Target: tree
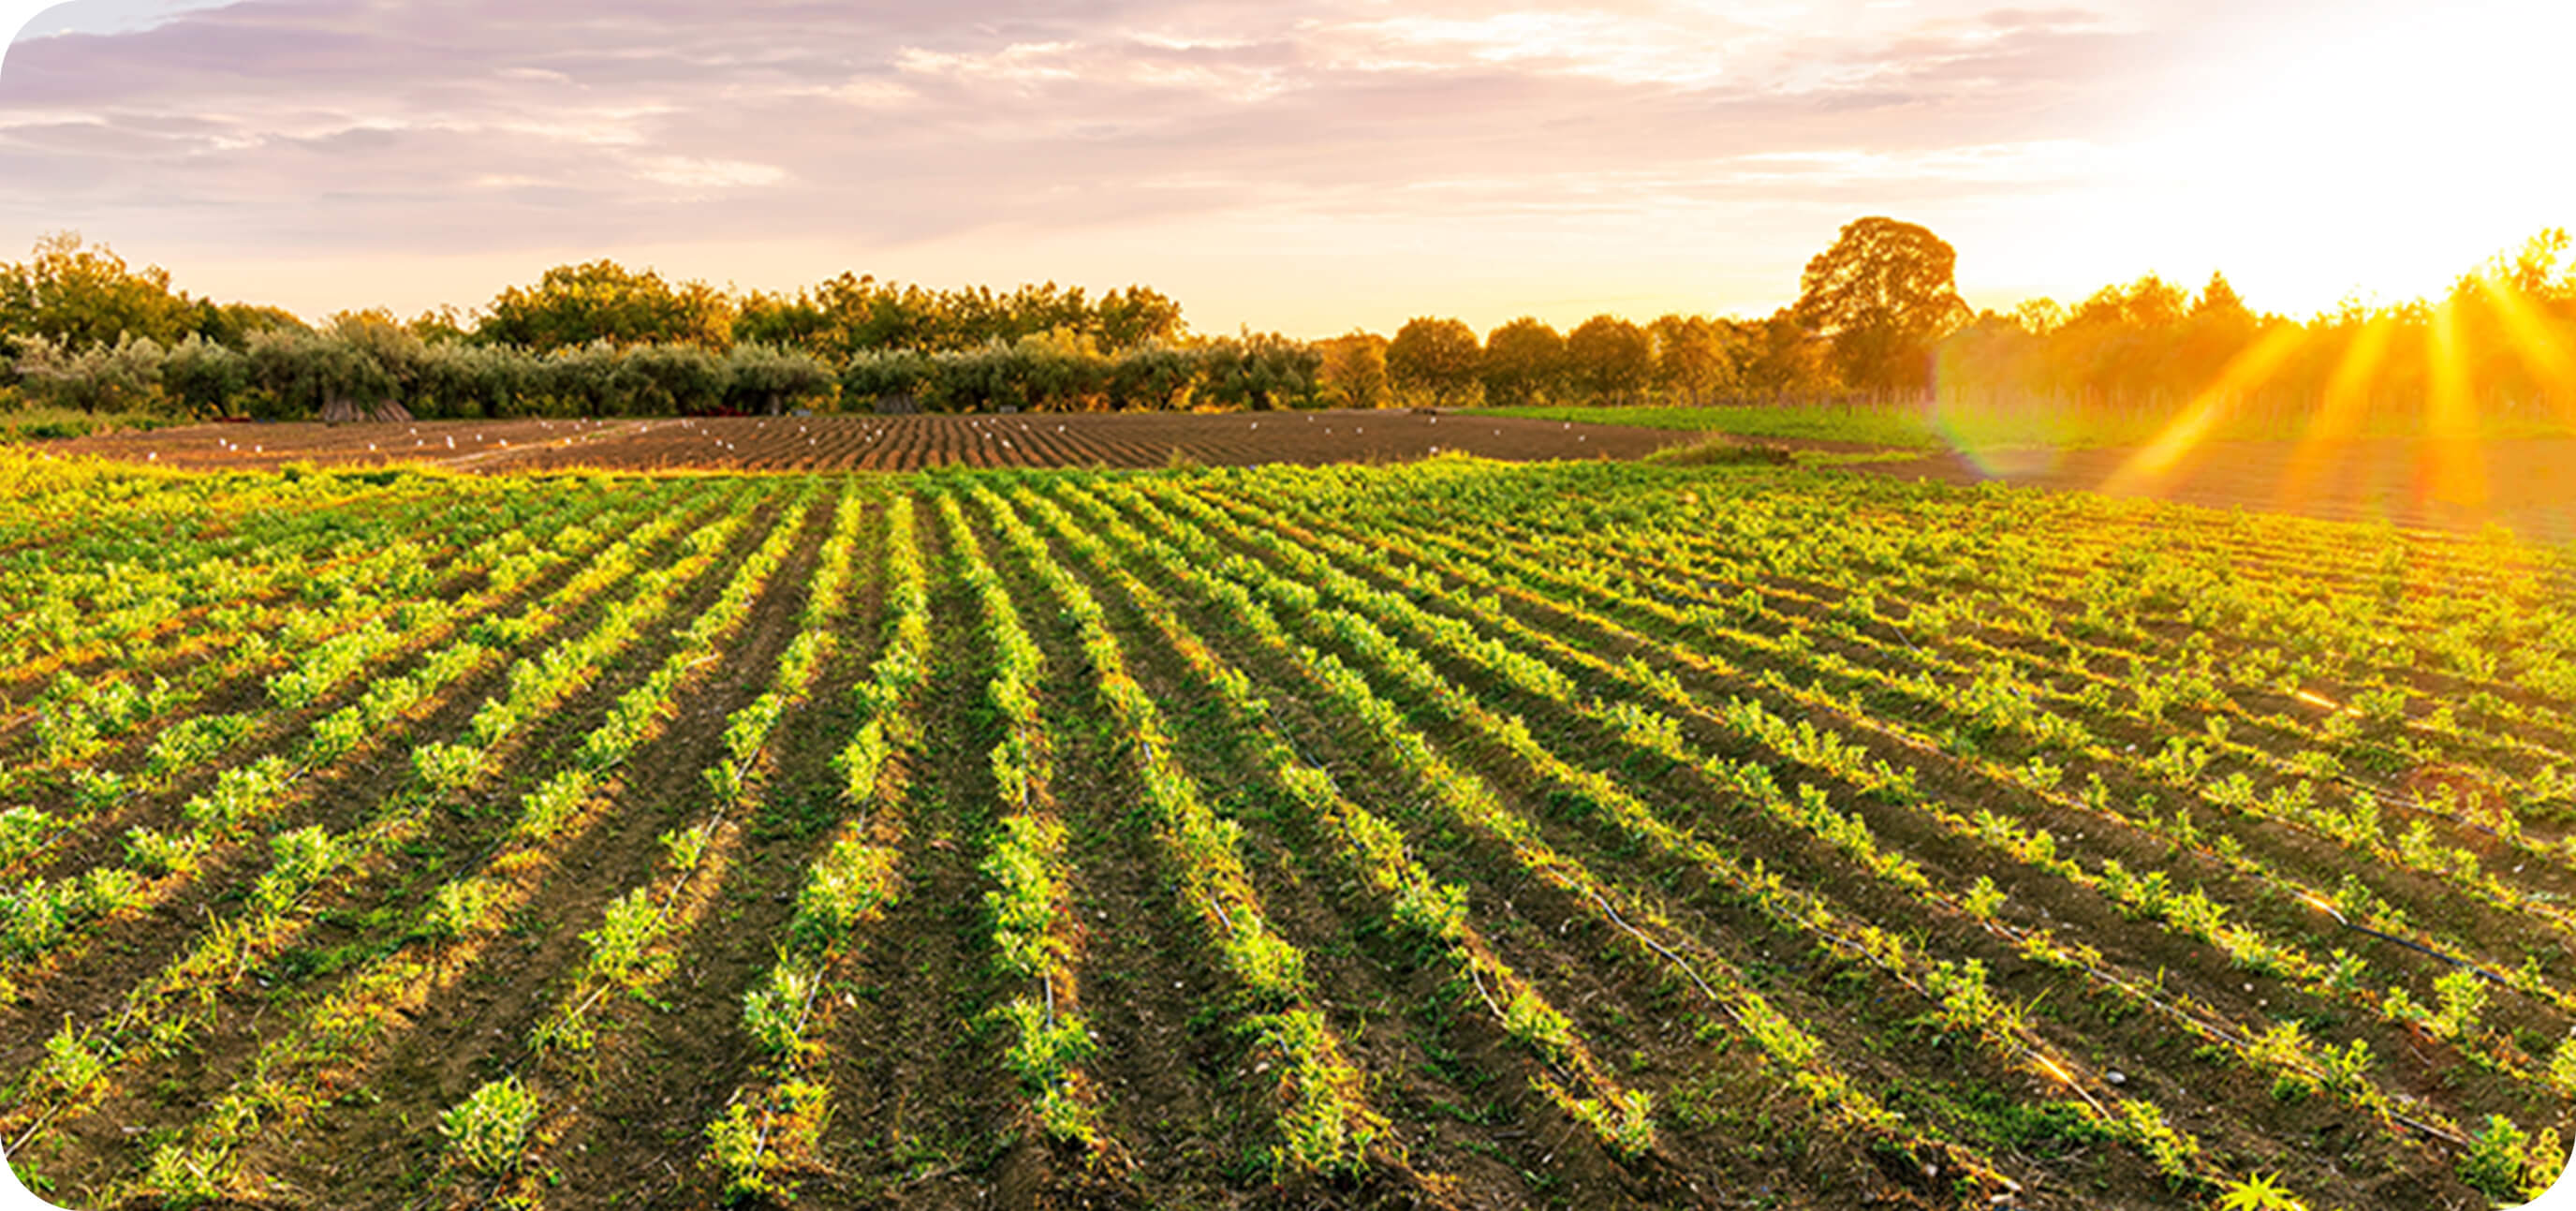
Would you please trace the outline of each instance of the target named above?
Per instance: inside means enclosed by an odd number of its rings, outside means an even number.
[[[1738,374],[1727,327],[1702,316],[1667,315],[1658,318],[1647,330],[1653,344],[1653,380],[1668,398],[1699,404],[1711,396],[1738,387]]]
[[[729,406],[746,413],[777,416],[802,403],[827,403],[839,380],[821,360],[807,353],[761,345],[736,345],[727,356],[725,397]]]
[[[164,395],[195,417],[225,416],[248,382],[248,365],[245,356],[218,342],[194,332],[167,351],[161,366],[161,384]]]
[[[621,415],[630,399],[617,385],[620,359],[616,347],[603,340],[582,345],[556,348],[537,362],[530,376],[530,387],[552,400],[552,414],[597,417]]]
[[[655,344],[624,350],[616,379],[628,398],[627,410],[638,415],[696,415],[708,413],[723,403],[728,384],[727,363],[705,349],[689,345]]]
[[[792,296],[754,291],[739,303],[732,331],[734,340],[796,348],[823,355],[837,354],[840,334],[833,318],[804,291]]]
[[[76,353],[94,346],[113,346],[127,336],[167,346],[196,330],[197,307],[190,299],[169,289],[169,274],[157,266],[135,271],[106,245],[86,245],[77,232],[60,232],[39,239],[27,263],[0,266],[0,333],[44,336]]]
[[[1386,360],[1390,381],[1397,392],[1425,395],[1445,405],[1467,402],[1474,391],[1482,352],[1474,331],[1458,320],[1417,316],[1402,327],[1387,349]]]
[[[1566,341],[1553,327],[1526,315],[1498,327],[1489,335],[1481,367],[1486,400],[1491,405],[1510,406],[1526,405],[1551,396],[1560,388],[1566,368]]]
[[[253,333],[281,329],[309,331],[309,325],[291,313],[277,307],[242,303],[216,304],[210,300],[200,299],[193,302],[194,314],[191,322],[194,333],[238,352],[246,350],[249,338]]]
[[[1652,371],[1652,344],[1645,330],[1632,322],[1605,314],[1593,316],[1577,327],[1566,339],[1566,358],[1569,376],[1580,389],[1597,401],[1623,401],[1631,399],[1644,387]]]
[[[1322,401],[1336,408],[1378,409],[1388,403],[1390,388],[1387,355],[1390,344],[1386,338],[1364,331],[1356,331],[1318,343],[1323,359],[1317,380]]]
[[[249,379],[263,390],[253,415],[283,419],[333,415],[391,399],[395,384],[381,363],[356,344],[336,336],[293,329],[274,329],[254,333],[248,341]]]
[[[855,408],[864,403],[870,407],[891,406],[911,410],[929,394],[937,371],[931,354],[911,349],[875,349],[855,352],[844,362],[841,374],[841,398],[845,407]]]
[[[1114,290],[1103,296],[1097,305],[1095,327],[1098,336],[1109,349],[1122,350],[1149,342],[1179,340],[1187,331],[1179,303],[1150,288],[1132,285],[1122,290]]]
[[[2034,336],[2046,336],[2065,323],[2068,318],[2066,309],[2052,298],[2042,297],[2023,301],[2014,309],[2013,318],[2024,331]]]
[[[1197,381],[1198,362],[1192,350],[1159,339],[1121,350],[1110,362],[1105,388],[1109,408],[1115,409],[1173,410],[1187,406]]]
[[[696,281],[671,286],[649,269],[637,274],[608,259],[581,265],[563,265],[548,269],[534,288],[508,287],[496,298],[474,334],[485,343],[516,344],[542,353],[602,341],[619,346],[653,343],[686,343],[721,352],[730,346],[734,304],[727,295]]]
[[[1831,248],[1811,259],[1804,271],[1795,314],[1800,325],[1829,337],[1834,367],[1848,385],[1878,394],[1924,389],[1930,380],[1932,350],[1941,337],[1970,316],[1955,287],[1955,251],[1926,228],[1883,217],[1866,217],[1845,225]]]
[[[1746,387],[1784,398],[1819,394],[1829,385],[1819,352],[1822,344],[1798,318],[1792,308],[1782,308],[1766,320],[1742,322],[1739,326],[1753,353],[1742,369]]]
[[[433,344],[454,343],[467,340],[470,334],[469,319],[453,305],[444,305],[423,312],[405,325],[407,330],[422,341]]]
[[[384,383],[377,400],[404,401],[415,397],[423,386],[429,353],[425,342],[381,308],[362,311],[336,313],[324,324],[324,333],[366,357],[381,370]]]
[[[2576,258],[2566,257],[2576,241],[2564,227],[2551,227],[2534,234],[2509,258],[2499,253],[2477,276],[2526,298],[2562,301],[2576,298]]]
[[[2188,314],[2194,318],[2214,316],[2229,320],[2241,319],[2250,322],[2252,314],[2222,272],[2214,271]]]
[[[2181,378],[2176,387],[2187,393],[2214,380],[2251,345],[2258,333],[2260,322],[2220,272],[2214,272],[2182,321],[2184,329],[2176,352]]]
[[[1310,345],[1276,334],[1245,334],[1238,338],[1221,338],[1206,345],[1204,369],[1209,399],[1222,406],[1258,410],[1311,405],[1323,356]]]
[[[16,371],[24,397],[40,405],[92,413],[122,413],[154,410],[162,401],[160,388],[164,349],[152,340],[126,334],[112,344],[92,344],[78,351],[44,336],[13,336],[17,350]]]
[[[442,342],[428,345],[421,390],[410,406],[421,416],[453,418],[504,418],[533,414],[541,385],[541,364],[525,351],[509,347]]]

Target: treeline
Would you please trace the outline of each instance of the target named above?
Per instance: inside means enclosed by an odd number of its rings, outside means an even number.
[[[603,262],[556,267],[469,317],[447,309],[400,322],[382,311],[344,312],[315,327],[275,308],[197,299],[172,290],[162,269],[133,270],[108,250],[65,235],[40,241],[31,260],[0,269],[0,393],[76,411],[300,418],[396,403],[422,417],[653,415],[818,410],[948,411],[1736,403],[1946,397],[2035,409],[2169,410],[2215,393],[2280,411],[2421,412],[2427,399],[2486,412],[2576,403],[2576,270],[2566,232],[2554,229],[2460,280],[2445,297],[2380,308],[2348,306],[2305,322],[2253,312],[2219,274],[2195,293],[2153,275],[2099,291],[2071,309],[2042,298],[2007,313],[1972,313],[1956,295],[1950,246],[1914,224],[1859,219],[1808,265],[1797,302],[1759,320],[1668,314],[1645,324],[1601,314],[1564,333],[1532,317],[1517,318],[1482,335],[1455,318],[1415,317],[1390,337],[1364,332],[1310,342],[1265,333],[1207,337],[1189,332],[1177,302],[1142,286],[1092,296],[1077,288],[931,290],[845,274],[792,294],[734,293]]]
[[[133,269],[110,250],[64,234],[40,241],[29,261],[0,269],[0,392],[20,402],[82,412],[291,419],[374,413],[391,404],[424,418],[774,413],[800,407],[962,410],[1313,406],[1320,355],[1309,345],[1273,335],[1203,338],[1188,334],[1177,303],[1143,286],[1092,296],[1079,287],[933,290],[845,274],[794,294],[732,293],[601,262],[552,268],[533,286],[507,288],[473,318],[445,309],[400,322],[384,311],[341,312],[316,327],[276,308],[217,303],[172,290],[162,268]]]
[[[1506,406],[1549,404],[1705,404],[1730,400],[1806,398],[1828,392],[1835,386],[1821,346],[1786,310],[1764,321],[1669,314],[1643,325],[1612,315],[1598,315],[1565,334],[1530,316],[1497,326],[1482,340],[1460,320],[1429,317],[1411,319],[1390,339],[1360,332],[1322,342],[1325,395],[1358,406],[1411,403]]]
[[[171,346],[131,335],[76,351],[45,336],[17,338],[16,391],[28,403],[82,412],[304,419],[370,414],[390,403],[419,418],[493,418],[539,416],[657,416],[727,412],[772,413],[828,401],[837,383],[829,367],[809,354],[744,343],[721,353],[683,344],[619,346],[604,341],[542,353],[515,347],[428,340],[374,314],[339,315],[318,330],[280,327],[252,332],[239,349],[192,333]]]
[[[1313,345],[1270,335],[1151,343],[1111,352],[1061,332],[959,351],[890,350],[859,353],[837,368],[806,350],[743,342],[721,352],[684,344],[616,345],[605,340],[538,353],[520,347],[428,340],[374,315],[337,316],[319,330],[277,329],[254,332],[239,350],[192,333],[173,346],[131,336],[76,352],[45,337],[21,338],[14,364],[19,395],[29,403],[78,412],[305,419],[365,415],[388,401],[421,419],[776,414],[792,410],[1069,411],[1302,408],[1320,406],[1320,353]]]
[[[2281,413],[2333,413],[2340,420],[2426,415],[2430,403],[2464,416],[2564,416],[2576,403],[2576,268],[2567,231],[2552,228],[2455,282],[2442,297],[2374,307],[2352,302],[2303,323],[2250,311],[2218,275],[2195,296],[2152,275],[2096,293],[2070,311],[2042,299],[2008,315],[1986,312],[1947,336],[1937,349],[1938,389],[1953,397],[2067,409],[2171,410],[2213,395],[2241,408]]]
[[[1363,332],[1311,343],[1271,334],[1192,335],[1175,301],[1141,285],[1097,295],[1053,285],[935,290],[845,274],[789,294],[735,293],[602,261],[547,270],[535,284],[507,288],[472,316],[448,308],[401,321],[382,311],[345,312],[313,327],[278,309],[215,303],[172,291],[161,268],[131,269],[111,251],[66,234],[40,242],[29,262],[0,266],[0,382],[28,402],[81,411],[304,418],[397,402],[416,416],[656,415],[797,408],[906,411],[1246,409],[1806,398],[1835,388],[1823,346],[1787,311],[1754,321],[1671,315],[1642,325],[1605,314],[1563,334],[1535,319],[1514,320],[1482,338],[1459,320],[1417,318],[1390,338]]]

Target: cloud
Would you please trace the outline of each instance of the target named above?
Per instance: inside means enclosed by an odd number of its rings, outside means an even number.
[[[2167,37],[2128,6],[2019,9],[1931,0],[1916,4],[1607,2],[1567,8],[1329,0],[1250,7],[1185,0],[972,0],[941,6],[793,1],[719,7],[671,0],[246,0],[130,24],[22,39],[0,72],[0,237],[75,225],[184,268],[187,247],[140,247],[173,232],[241,254],[476,253],[644,246],[729,231],[856,250],[1022,231],[1128,231],[1185,218],[1201,231],[1283,220],[1494,221],[1498,237],[1541,231],[1552,218],[1847,204],[1856,190],[1875,189],[1889,207],[2064,179],[2087,169],[2098,121],[2132,99]]]

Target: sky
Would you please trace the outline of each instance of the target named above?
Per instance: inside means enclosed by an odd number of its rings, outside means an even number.
[[[1961,292],[1997,309],[2043,294],[2067,302],[2151,271],[2193,287],[2221,269],[2256,308],[2305,317],[2350,296],[2389,303],[2426,294],[2545,227],[2576,225],[2576,159],[2549,145],[2576,14],[2564,1],[2038,0],[2024,8],[1974,0],[1630,0],[1574,6],[1359,0],[984,0],[690,4],[661,0],[89,0],[51,6],[0,0],[0,33],[17,29],[0,64],[0,259],[17,259],[45,232],[74,229],[199,295],[274,303],[314,318],[345,308],[472,307],[556,264],[603,258],[741,289],[787,290],[846,270],[929,285],[1151,285],[1178,299],[1197,331],[1389,332],[1414,315],[1458,316],[1483,331],[1525,313],[1567,329],[1596,312],[1763,315],[1795,298],[1800,267],[1852,219],[1880,214],[1926,225],[1957,248]]]

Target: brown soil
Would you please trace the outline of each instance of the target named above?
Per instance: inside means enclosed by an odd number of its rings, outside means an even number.
[[[725,869],[697,937],[678,941],[679,969],[655,988],[655,1012],[635,1019],[622,1046],[612,1049],[578,1115],[552,1150],[563,1187],[584,1195],[557,1205],[577,1205],[593,1196],[619,1206],[621,1191],[658,1203],[690,1184],[708,1185],[710,1174],[695,1163],[706,1145],[705,1126],[722,1114],[730,1094],[755,1076],[756,1048],[742,1024],[744,997],[778,960],[778,946],[807,870],[841,811],[838,777],[829,763],[855,730],[854,684],[875,654],[871,633],[879,576],[863,550],[853,565],[856,581],[835,624],[843,645],[773,733],[754,811],[739,819],[744,840]],[[765,659],[744,682],[755,693],[767,685],[775,659]],[[792,640],[797,628],[781,623],[759,629]],[[817,527],[829,526],[831,508],[818,508]],[[867,521],[861,532],[872,532],[882,522]],[[706,1189],[685,1202],[713,1196]]]
[[[934,514],[915,522],[930,580],[931,676],[917,692],[924,748],[906,757],[901,895],[856,953],[838,990],[846,999],[824,1037],[823,1078],[836,1100],[823,1142],[829,1172],[802,1176],[800,1194],[820,1205],[984,1206],[998,1189],[1020,1206],[1047,1180],[1044,1150],[1016,1148],[1018,1091],[977,1015],[1006,997],[986,957],[980,856],[996,795],[987,754],[999,736],[982,701],[991,653],[976,639],[976,602],[940,555],[945,531]]]
[[[1601,457],[1629,459],[1699,438],[1693,433],[1522,419],[1384,410],[1215,414],[1173,413],[867,416],[606,420],[425,421],[405,424],[212,424],[47,443],[37,448],[56,454],[99,456],[188,468],[271,468],[295,461],[344,466],[415,462],[450,470],[480,472],[597,468],[611,470],[914,470],[929,467],[1160,467],[1176,461],[1213,465],[1406,461],[1451,452],[1511,461]]]
[[[1655,1154],[1624,1172],[1541,1101],[1488,1087],[1443,1108],[1461,1123],[1437,1127],[1433,1158],[1469,1153],[1457,1172],[1439,1176],[1466,1207],[1528,1205],[1570,1195],[1585,1205],[1722,1205],[1757,1186],[1797,1207],[1803,1195],[1827,1205],[1922,1206],[1912,1165],[1886,1169],[1862,1141],[1824,1123],[1722,1024],[1697,1032],[1716,1015],[1664,969],[1592,919],[1580,903],[1531,877],[1491,838],[1461,836],[1445,821],[1413,821],[1408,846],[1438,879],[1468,886],[1476,917],[1500,952],[1572,1019],[1600,1056],[1663,1105],[1692,1104],[1683,1121],[1661,1114],[1668,1137]],[[1363,728],[1329,720],[1307,705],[1296,674],[1200,617],[1193,624],[1251,674],[1289,727],[1300,750],[1332,771],[1345,789],[1395,824],[1426,813],[1412,779]],[[1697,940],[1789,983],[1765,989],[1787,1009],[1814,995],[1836,1004],[1793,1015],[1830,1037],[1842,1063],[1880,1046],[1863,1040],[1896,1027],[1876,1002],[1851,1005],[1834,965],[1801,962],[1739,904],[1711,904],[1712,920],[1670,904]],[[1535,822],[1562,853],[1603,871],[1634,865],[1633,853],[1597,865],[1597,847],[1569,832],[1571,799],[1506,767],[1502,755],[1454,726],[1433,724],[1425,732],[1460,768],[1484,775],[1508,808]],[[1461,1021],[1441,1026],[1436,1037],[1458,1079],[1513,1071],[1513,1045]],[[1864,1059],[1853,1073],[1865,1087],[1884,1084],[1909,1071],[1956,1071],[1956,1056],[1927,1054],[1918,1042],[1912,1069],[1904,1055]],[[1539,1169],[1483,1163],[1535,1146],[1542,1155]],[[1179,600],[1199,595],[1165,582]]]
[[[1235,738],[1234,724],[1206,692],[1184,693],[1180,661],[1117,592],[1105,592],[1095,576],[1092,588],[1117,619],[1135,676],[1166,713],[1218,814],[1245,825],[1245,859],[1275,926],[1305,951],[1321,1004],[1331,1007],[1353,1062],[1369,1075],[1373,1106],[1389,1117],[1414,1178],[1402,1195],[1426,1203],[1468,1207],[1509,1207],[1545,1197],[1532,1181],[1561,1181],[1595,1199],[1662,1206],[1700,1204],[1725,1162],[1669,1123],[1656,1153],[1625,1170],[1577,1123],[1535,1092],[1530,1080],[1547,1071],[1478,1004],[1474,994],[1392,922],[1389,902],[1364,892],[1329,840],[1303,820],[1303,809],[1247,772],[1254,758]],[[1507,919],[1488,941],[1501,947],[1517,970],[1543,984],[1580,1033],[1604,1054],[1624,1057],[1632,1071],[1651,1064],[1658,1082],[1690,1077],[1702,1061],[1689,1029],[1690,1007],[1659,997],[1651,979],[1546,944],[1544,934]],[[1291,702],[1304,744],[1324,743],[1312,717]],[[1068,568],[1080,564],[1071,552],[1058,548]]]
[[[696,818],[706,793],[698,772],[722,752],[727,715],[758,694],[794,629],[789,623],[828,521],[828,502],[809,515],[795,547],[770,578],[738,636],[718,651],[712,674],[681,692],[662,732],[619,775],[608,810],[563,854],[533,900],[514,916],[512,929],[486,953],[483,967],[435,993],[370,1071],[369,1087],[399,1093],[319,1117],[274,1151],[278,1175],[307,1189],[401,1189],[437,1169],[444,1140],[425,1125],[486,1081],[523,1062],[528,1033],[553,1005],[562,981],[579,967],[586,945],[580,933],[596,926],[607,903],[654,871],[660,833]],[[736,561],[784,519],[766,513],[738,537],[734,557],[720,558],[671,618],[693,618],[719,594]],[[631,1188],[666,1187],[665,1165],[640,1155],[623,1176]],[[620,662],[625,675],[640,680],[664,659],[659,652]],[[629,1057],[625,1050],[609,1045],[591,1059],[606,1073]],[[595,1087],[573,1094],[585,1110],[598,1098]],[[620,1001],[601,1016],[641,1009],[641,1002]],[[317,1158],[330,1158],[334,1168],[306,1169]],[[731,1028],[739,1018],[738,1000],[730,1017],[716,1024]]]
[[[2299,1005],[2303,998],[2275,979],[2223,971],[2197,944],[2124,918],[2093,898],[2027,875],[1959,843],[1911,814],[1837,792],[1836,808],[1866,815],[1879,837],[1919,860],[1943,886],[1963,886],[1981,873],[1998,876],[2013,888],[2015,912],[2045,903],[2045,923],[2095,945],[2135,973],[2163,972],[2168,992],[2219,1007],[2240,1020],[2263,1021],[2265,1004]],[[2157,1029],[2102,1033],[2089,1016],[2072,1022],[2051,1016],[2033,1024],[2071,1054],[2130,1073],[2130,1087],[2184,1111],[2211,1143],[2261,1153],[2272,1142],[2324,1127],[2348,1131],[2342,1162],[2366,1170],[2403,1168],[2408,1151],[2326,1104],[2278,1105],[2258,1078],[2199,1060],[2194,1038]],[[1913,918],[1933,952],[1981,958],[1998,987],[2045,1004],[2079,1005],[2100,993],[2022,958],[1961,919],[1925,920],[1908,899],[1848,871],[1844,860],[1811,837],[1740,812],[1700,818],[1707,835],[1727,835],[1800,885],[1841,903],[1852,919],[1882,921]],[[1478,695],[1523,711],[1540,740],[1582,764],[1608,769],[1683,821],[1730,797],[1725,790],[1681,769],[1656,773],[1616,756],[1587,757],[1616,750],[1596,728],[1573,721],[1552,704],[1515,693],[1441,652],[1425,651],[1432,663]],[[2158,843],[2019,804],[2012,814],[2036,817],[2081,848],[2111,847],[2133,867],[2153,868],[2167,860]],[[1887,748],[1861,737],[1878,755],[1926,774],[1926,791],[1949,802],[1999,801],[1996,789],[1942,762]],[[2430,1068],[2409,1066],[2400,1069],[2409,1090],[2449,1109],[2456,1072],[2439,1084]],[[1766,760],[1701,724],[1685,727],[1699,743],[1726,756]],[[1634,653],[1624,645],[1570,634],[1558,620],[1543,626],[1614,659]],[[2381,1053],[2404,1050],[2402,1037],[2367,1029]],[[2511,1100],[2511,1092],[2472,1081],[2488,1105]],[[1701,690],[1703,701],[1719,700],[1727,689],[1769,696],[1752,686]],[[2307,1188],[2330,1189],[2331,1173],[2302,1174]],[[1524,782],[1519,772],[1494,769],[1497,787]],[[1774,702],[1791,719],[1807,713],[1792,704]],[[1566,833],[1567,853],[1580,852],[1585,843]],[[1546,788],[1533,785],[1522,793],[1544,801]],[[2214,889],[2225,885],[2213,872],[2199,871]],[[2226,900],[2245,905],[2252,897],[2230,893]],[[1700,678],[1670,667],[1688,684]],[[1960,1055],[1973,1068],[1981,1056]]]
[[[1048,721],[1054,766],[1050,784],[1067,837],[1069,909],[1076,917],[1075,983],[1098,1050],[1083,1066],[1099,1099],[1102,1133],[1112,1146],[1058,1166],[1065,1204],[1088,1207],[1131,1206],[1161,1198],[1200,1205],[1224,1197],[1230,1169],[1271,1139],[1272,1106],[1257,1099],[1244,1039],[1228,1030],[1238,1016],[1226,1008],[1233,989],[1213,961],[1196,918],[1172,893],[1168,869],[1146,835],[1151,822],[1123,739],[1102,702],[1072,623],[976,505],[968,506],[988,558],[1020,606],[1023,623],[1047,659],[1039,713]]]
[[[532,755],[557,756],[627,685],[654,667],[629,655],[612,673],[572,697],[511,745],[511,782],[479,791],[405,851],[393,867],[327,896],[313,910],[315,927],[292,948],[251,968],[257,988],[236,987],[194,1043],[174,1054],[152,1057],[98,1108],[63,1123],[46,1142],[65,1151],[48,1171],[68,1185],[81,1185],[97,1164],[134,1166],[141,1131],[174,1132],[225,1090],[269,1036],[262,1023],[290,1021],[295,1006],[327,994],[355,961],[398,943],[411,914],[368,911],[376,906],[409,906],[422,892],[423,876],[451,859],[471,863],[528,779]],[[321,1161],[317,1168],[288,1160],[278,1168],[295,1188],[393,1192],[412,1183],[442,1142],[433,1128],[439,1112],[480,1082],[465,1080],[481,1046],[505,1047],[525,1036],[475,1037],[491,1020],[488,982],[469,977],[412,1016],[415,1030],[399,1034],[389,1057],[364,1067],[371,1075],[359,1092],[295,1128],[305,1146],[280,1149],[287,1157]],[[61,982],[62,989],[96,995],[120,991],[139,956],[195,940],[203,912],[224,899],[202,876],[200,883],[135,927],[144,935],[134,947],[118,947],[116,971]],[[408,762],[379,759],[340,781],[318,786],[310,800],[331,827],[347,827],[346,813],[380,802],[409,779]],[[506,661],[452,689],[438,709],[405,735],[412,739],[455,736],[507,667]],[[578,875],[621,879],[645,861],[630,854],[605,863],[591,856],[579,873],[552,882],[531,913],[588,885]],[[558,949],[515,971],[536,980],[567,970],[575,929],[540,936]],[[684,596],[674,615],[686,618],[713,599],[728,566],[721,559]],[[568,617],[549,642],[580,634],[623,592],[615,586]],[[647,766],[664,796],[683,792],[696,766]],[[649,849],[651,813],[625,815],[635,849]],[[757,522],[737,538],[736,555],[758,541]],[[724,719],[718,712],[701,743],[714,745]],[[61,1007],[49,999],[32,1016],[44,1021]],[[525,961],[530,953],[502,942],[493,948]],[[418,1067],[421,1040],[430,1039],[427,1072]],[[453,1003],[481,991],[472,1009]],[[140,969],[158,970],[157,957]]]

